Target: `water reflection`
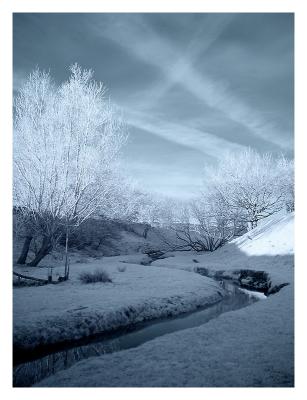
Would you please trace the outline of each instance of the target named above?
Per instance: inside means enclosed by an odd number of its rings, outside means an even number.
[[[13,387],[28,387],[61,370],[69,368],[77,362],[83,359],[108,353],[119,351],[120,349],[116,338],[109,343],[99,342],[85,346],[81,346],[50,354],[39,359],[21,364],[14,368],[13,373]]]
[[[89,344],[67,349],[47,355],[39,359],[21,364],[15,367],[13,373],[13,387],[28,387],[61,370],[68,368],[80,360],[135,347],[140,345],[156,337],[169,333],[201,325],[207,322],[225,312],[245,307],[259,300],[253,293],[246,290],[244,292],[234,285],[221,280],[221,286],[228,292],[228,296],[224,297],[221,301],[204,309],[192,313],[186,314],[182,317],[175,317],[145,324],[136,330],[109,339],[100,341],[96,337],[95,341]]]

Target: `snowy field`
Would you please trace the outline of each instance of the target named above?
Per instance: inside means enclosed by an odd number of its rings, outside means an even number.
[[[108,257],[83,264],[79,263],[71,265],[71,276],[69,281],[54,285],[14,288],[14,348],[32,348],[39,345],[53,343],[60,341],[76,339],[100,332],[105,332],[146,320],[174,315],[194,310],[198,307],[218,301],[224,293],[218,283],[209,278],[183,271],[174,271],[167,269],[131,264],[127,262],[139,262],[144,259],[143,255]],[[80,282],[79,274],[84,271],[94,271],[98,268],[103,268],[110,276],[112,283],[95,283],[85,284]],[[14,269],[22,272],[26,271],[30,275],[45,276],[46,268],[24,267]]]
[[[184,386],[188,387],[199,386],[236,386],[240,387],[253,386],[285,387],[294,385],[294,375],[293,272],[293,214],[277,220],[272,224],[260,225],[253,233],[253,238],[248,241],[246,236],[213,253],[200,255],[190,254],[179,254],[174,257],[154,262],[149,270],[159,272],[163,269],[171,274],[170,280],[184,278],[184,287],[194,276],[199,285],[199,276],[191,272],[194,267],[202,265],[211,270],[226,270],[230,272],[235,269],[243,268],[267,272],[274,284],[289,283],[281,291],[265,300],[243,309],[226,313],[202,326],[166,335],[155,339],[136,348],[89,359],[78,363],[72,367],[40,382],[36,386],[112,386]],[[289,236],[285,238],[288,245],[282,245],[282,254],[277,256],[281,230],[288,232]],[[211,282],[209,287],[215,291],[217,287]],[[257,256],[251,254],[256,248],[258,252]],[[254,241],[255,245],[249,248],[250,241]],[[259,254],[259,248],[264,248],[263,253]],[[274,249],[274,255],[270,254],[270,249]],[[271,243],[267,244],[269,236]]]

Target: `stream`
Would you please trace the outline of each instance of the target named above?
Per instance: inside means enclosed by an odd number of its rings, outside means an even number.
[[[199,308],[195,311],[178,316],[145,322],[122,330],[107,337],[104,335],[97,335],[84,341],[71,342],[59,351],[52,350],[49,354],[41,355],[37,355],[37,358],[15,365],[13,371],[13,387],[28,387],[57,372],[70,367],[74,364],[83,359],[136,347],[157,337],[170,333],[202,325],[226,312],[240,309],[250,305],[259,300],[267,298],[263,294],[242,289],[228,281],[224,281],[220,284],[227,290],[228,295],[218,302],[204,307]]]

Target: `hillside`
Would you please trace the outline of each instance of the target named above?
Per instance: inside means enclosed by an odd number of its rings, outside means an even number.
[[[258,227],[236,239],[231,242],[237,246],[242,251],[246,254],[251,256],[262,255],[277,255],[294,254],[294,213],[287,214],[281,213],[261,221]]]

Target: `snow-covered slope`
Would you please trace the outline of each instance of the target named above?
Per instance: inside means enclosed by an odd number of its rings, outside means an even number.
[[[294,254],[294,213],[290,214],[278,214],[263,220],[260,222],[258,227],[234,240],[230,243],[236,244],[241,251],[250,256],[271,255],[277,255]]]
[[[189,271],[194,271],[200,268],[204,268],[212,274],[223,271],[230,276],[233,271],[237,271],[241,269],[257,271],[265,271],[269,276],[273,286],[277,286],[287,282],[293,282],[294,226],[294,214],[284,214],[279,213],[260,222],[258,227],[250,231],[213,252],[205,252],[201,253],[189,252],[176,252],[173,257],[156,261],[151,264],[152,266],[163,267],[173,269],[183,269]]]

